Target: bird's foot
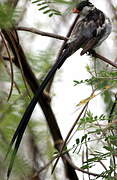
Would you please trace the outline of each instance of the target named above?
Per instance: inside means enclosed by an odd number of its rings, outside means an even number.
[[[93,49],[87,51],[87,55],[94,57],[95,57],[96,52],[94,51],[96,50],[91,50]]]

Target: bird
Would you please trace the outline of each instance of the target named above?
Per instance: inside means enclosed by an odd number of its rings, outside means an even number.
[[[103,41],[108,37],[111,32],[112,26],[110,19],[100,10],[95,7],[89,0],[84,0],[79,3],[75,5],[75,6],[72,10],[73,13],[79,14],[79,17],[66,44],[65,45],[62,53],[58,58],[56,62],[48,73],[40,86],[37,90],[37,92],[34,96],[26,109],[22,118],[16,130],[10,143],[6,157],[7,157],[12,148],[13,144],[14,148],[12,153],[10,162],[7,173],[7,177],[9,178],[12,169],[16,154],[20,145],[22,138],[28,123],[35,107],[41,94],[45,88],[49,81],[54,75],[57,70],[61,68],[66,59],[76,52],[78,49],[82,48],[80,55],[84,55],[85,53],[90,52],[96,48],[98,46],[100,46]]]

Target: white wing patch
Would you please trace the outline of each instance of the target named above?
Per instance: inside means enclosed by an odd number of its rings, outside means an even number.
[[[107,38],[110,34],[112,29],[112,25],[110,19],[109,18],[105,16],[105,22],[101,28],[100,26],[97,30],[97,34],[100,34],[103,29],[105,29],[105,33],[96,45],[96,47],[101,45],[102,42],[107,39]]]

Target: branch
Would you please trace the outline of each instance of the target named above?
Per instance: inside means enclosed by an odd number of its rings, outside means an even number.
[[[9,49],[9,48],[2,33],[0,33],[0,35],[2,39],[4,45],[6,49],[6,51],[9,57],[10,66],[11,76],[10,75],[11,79],[11,85],[10,90],[7,100],[8,102],[12,94],[14,81],[14,74],[12,60],[11,55]]]
[[[78,122],[83,113],[88,105],[88,102],[87,102],[82,109],[78,116],[76,120],[69,131],[66,138],[65,139],[61,148],[60,152],[59,153],[59,157],[57,158],[52,170],[52,174],[53,173],[58,162],[60,157],[61,157],[63,151],[65,147],[70,136]]]
[[[85,170],[83,170],[83,169],[76,166],[69,157],[65,156],[64,156],[67,162],[69,162],[69,163],[73,168],[74,169],[83,173],[94,176],[100,177],[104,177],[105,176],[95,173],[89,172]],[[40,170],[39,170],[35,173],[33,177],[37,176],[37,174],[39,174],[43,171],[51,164],[52,164],[52,162],[57,158],[61,156],[59,155],[57,155],[53,157],[44,167],[40,168]],[[62,152],[62,155],[66,154],[64,153],[66,152]]]
[[[3,65],[6,71],[10,78],[13,78],[11,76],[11,72],[10,72],[8,67],[5,63],[4,60],[6,60],[10,61],[9,57],[5,57],[0,55],[1,64],[2,62],[3,64]],[[12,82],[14,83],[15,87],[20,95],[20,93],[21,93],[19,88],[16,82],[17,81]],[[11,59],[13,60],[12,56]]]
[[[68,40],[68,38],[63,36],[52,33],[44,32],[36,29],[36,28],[22,27],[17,27],[14,29],[21,31],[25,31],[29,32],[43,36],[51,37],[57,39],[62,40],[66,40],[64,41]]]
[[[117,64],[106,58],[99,54],[95,52],[92,54],[93,57],[98,58],[103,61],[111,65],[112,65],[112,66],[117,68]]]
[[[56,39],[63,40],[65,41],[62,46],[58,55],[59,57],[60,55],[63,50],[63,48],[66,42],[69,38],[68,37],[69,37],[74,26],[75,25],[78,18],[78,16],[77,16],[69,31],[67,35],[67,37],[62,36],[61,35],[57,35],[53,33],[44,32],[36,29],[36,28],[19,27],[17,27],[14,29],[21,31],[26,31],[36,34],[44,36],[51,37]],[[108,59],[101,55],[95,52],[93,52],[92,56],[96,58],[98,58],[107,63],[111,65],[112,65],[112,66],[117,68],[117,64]]]
[[[68,163],[69,161],[69,163],[74,169],[86,174],[99,177],[105,177],[102,175],[98,174],[86,171],[78,167],[73,163],[71,159],[65,156],[65,157],[67,161]]]

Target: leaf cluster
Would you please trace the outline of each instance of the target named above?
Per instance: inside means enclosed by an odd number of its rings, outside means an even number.
[[[111,71],[101,70],[101,71],[95,74],[93,74],[91,78],[79,81],[75,80],[74,82],[75,84],[73,85],[76,85],[83,84],[83,83],[87,85],[92,85],[98,88],[98,89],[102,89],[103,88],[107,85],[112,85],[110,86],[114,85],[113,86],[117,85],[117,71],[113,71],[115,70]],[[90,74],[92,74],[91,71]]]
[[[14,20],[15,10],[11,7],[9,5],[0,3],[0,28],[8,29],[8,28],[12,27],[13,23],[14,25]]]
[[[61,12],[55,8],[53,4],[57,2],[55,1],[53,1],[49,0],[51,1],[41,0],[35,0],[37,1],[32,1],[32,3],[36,3],[39,8],[38,9],[39,11],[43,11],[43,14],[48,14],[49,17],[52,17],[54,15],[61,15]]]
[[[86,67],[86,68],[90,75],[89,79],[80,80],[80,81],[75,80],[74,83],[75,87],[76,85],[78,86],[82,84],[85,84],[92,87],[92,91],[93,93],[90,97],[85,99],[85,100],[80,101],[83,103],[78,103],[81,105],[88,102],[90,103],[90,100],[94,99],[97,95],[102,95],[102,97],[107,107],[105,114],[98,115],[94,115],[91,110],[87,108],[87,110],[84,115],[79,121],[77,126],[78,126],[77,130],[80,131],[84,131],[85,135],[81,136],[81,138],[78,137],[76,140],[76,144],[74,146],[74,152],[78,154],[82,151],[83,161],[81,168],[86,170],[87,168],[87,171],[91,171],[93,166],[100,164],[104,169],[95,179],[97,179],[101,177],[99,176],[103,176],[100,178],[107,180],[113,179],[115,180],[117,175],[116,170],[116,161],[115,157],[117,153],[117,140],[116,142],[117,136],[116,134],[117,130],[117,120],[116,122],[117,116],[117,100],[116,96],[117,78],[117,72],[115,68],[110,69],[109,67],[104,68],[100,68],[95,65],[93,68],[89,66]],[[108,162],[107,164],[104,162]],[[98,91],[98,93],[95,92]]]
[[[117,143],[116,138],[117,140],[116,129],[117,131],[116,121],[109,124],[107,123],[108,117],[104,114],[99,115],[101,116],[94,115],[90,110],[88,111],[87,111],[84,117],[80,119],[80,121],[78,124],[78,129],[76,130],[80,131],[82,130],[86,133],[80,138],[79,137],[76,139],[76,143],[73,148],[74,151],[73,152],[77,154],[78,154],[84,149],[86,149],[86,154],[82,156],[84,157],[85,155],[85,160],[84,160],[82,165],[81,168],[86,170],[91,171],[91,168],[95,166],[97,165],[95,164],[100,164],[104,166],[105,168],[105,170],[101,173],[94,179],[98,179],[101,176],[105,180],[109,178],[111,179],[115,179],[116,175],[113,175],[114,172],[115,174],[116,168],[116,162],[115,158],[117,151]],[[99,143],[100,148],[92,147],[93,143],[98,145]],[[106,167],[105,161],[106,163],[107,161],[109,165],[109,158],[110,160],[110,165]],[[104,163],[105,165],[102,164]]]

